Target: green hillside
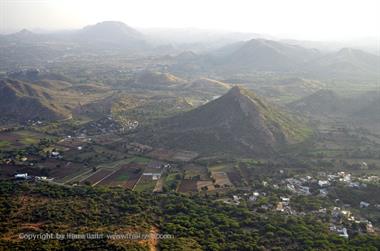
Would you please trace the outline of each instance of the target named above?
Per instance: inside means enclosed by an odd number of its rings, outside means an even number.
[[[273,153],[278,146],[300,142],[309,136],[312,131],[302,123],[284,112],[260,99],[252,92],[236,86],[223,96],[191,111],[183,113],[161,121],[149,127],[142,128],[135,136],[137,140],[141,140],[149,144],[196,151],[203,153],[219,153],[223,152],[237,154],[246,154],[267,155]]]

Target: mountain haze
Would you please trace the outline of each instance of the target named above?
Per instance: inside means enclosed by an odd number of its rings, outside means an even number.
[[[261,39],[253,39],[246,42],[228,56],[227,55],[225,63],[233,65],[236,67],[247,68],[259,70],[289,70],[293,69],[298,65],[312,58],[316,55],[318,55],[318,51],[312,49],[308,49],[298,46],[285,44],[274,41]]]
[[[365,52],[357,49],[347,48],[343,48],[337,52],[328,54],[311,61],[307,64],[305,66],[309,71],[323,75],[334,76],[349,75],[347,76],[357,75],[361,76],[374,75],[380,75],[380,57],[376,55]]]
[[[113,21],[105,21],[96,24],[87,26],[80,30],[78,33],[82,38],[91,39],[95,40],[108,42],[117,41],[121,42],[131,40],[142,40],[143,36],[141,33],[134,29],[121,22]]]

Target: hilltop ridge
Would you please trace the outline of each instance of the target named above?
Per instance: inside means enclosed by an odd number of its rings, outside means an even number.
[[[306,137],[309,132],[302,123],[298,123],[289,115],[258,97],[253,92],[235,85],[226,94],[195,109],[163,120],[148,128],[141,129],[137,138],[142,139],[149,144],[189,150],[199,150],[206,153],[218,153],[222,152],[243,154],[266,155],[275,152],[277,147],[302,141]]]

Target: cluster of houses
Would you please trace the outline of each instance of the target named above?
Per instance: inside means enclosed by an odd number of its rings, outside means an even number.
[[[337,233],[338,234],[343,237],[348,238],[349,236],[347,229],[345,226],[353,223],[357,224],[363,228],[361,231],[369,233],[371,233],[375,232],[374,228],[371,222],[366,219],[361,218],[357,218],[352,214],[350,210],[346,209],[343,209],[339,207],[334,207],[331,211],[332,221],[330,225],[330,230]]]
[[[270,210],[290,215],[304,215],[308,213],[314,214],[323,217],[330,215],[330,231],[335,233],[344,238],[349,238],[350,235],[356,232],[360,232],[371,233],[375,232],[374,228],[371,222],[361,217],[355,217],[349,209],[351,205],[343,205],[343,208],[338,207],[328,208],[321,208],[318,210],[307,212],[297,212],[290,206],[291,196],[287,197],[281,196],[279,201],[275,204],[267,203],[252,209],[255,211],[260,209],[266,211]],[[349,187],[358,189],[365,188],[368,181],[376,182],[380,180],[378,176],[371,176],[364,178],[357,178],[346,172],[338,172],[333,174],[319,173],[314,177],[309,176],[303,177],[294,177],[285,179],[276,184],[270,184],[270,187],[277,189],[284,188],[293,193],[299,195],[307,195],[305,196],[315,195],[324,197],[328,195],[329,189],[339,183]],[[251,194],[245,193],[241,195],[238,194],[232,195],[232,198],[223,199],[224,203],[238,205],[244,200],[253,202],[257,201],[260,196],[266,196],[266,193],[262,191],[255,191]],[[380,204],[371,204],[363,200],[356,207],[365,208],[372,207],[380,210]],[[263,181],[262,183],[263,187],[268,187],[270,182]],[[360,226],[358,229],[352,228],[352,224],[356,224]]]
[[[120,132],[124,131],[124,127],[114,120],[111,116],[107,116],[107,117],[88,123],[85,127],[80,129],[79,132],[82,133],[90,135],[101,133],[105,134],[106,133],[111,133]]]
[[[367,187],[365,182],[370,179],[376,180],[377,176],[372,176],[364,180],[356,179],[357,181],[353,181],[350,173],[342,172],[338,172],[335,174],[327,174],[322,172],[318,174],[319,178],[320,179],[309,176],[298,178],[288,178],[285,180],[286,188],[292,192],[297,194],[304,195],[311,195],[310,185],[316,184],[319,189],[319,195],[323,197],[328,196],[328,188],[339,182],[343,183],[352,188],[363,188]]]
[[[336,207],[331,208],[333,209],[321,208],[318,210],[309,212],[317,215],[324,216],[328,214],[331,214],[330,231],[335,233],[344,238],[349,238],[350,231],[352,232],[353,230],[348,230],[349,226],[353,223],[357,224],[361,226],[357,231],[369,233],[375,232],[374,228],[371,222],[366,219],[361,218],[357,218],[352,214],[350,210],[344,208]],[[260,209],[266,211],[271,210],[290,215],[306,215],[306,212],[297,212],[293,209],[292,209],[290,204],[291,198],[289,197],[280,197],[280,201],[276,205],[270,204],[264,204],[254,210]],[[239,205],[242,200],[246,199],[253,202],[257,201],[260,196],[266,196],[266,192],[260,192],[256,191],[251,194],[245,193],[242,195],[232,195],[232,198],[223,199],[223,203],[234,205]],[[369,203],[361,202],[360,205],[365,207],[369,207]]]
[[[122,147],[126,149],[130,152],[133,153],[138,153],[138,154],[142,153],[146,153],[152,151],[153,148],[147,145],[140,144],[140,143],[133,142],[122,145],[124,146]]]
[[[307,178],[302,178],[298,179],[294,178],[290,178],[286,179],[287,185],[286,184],[287,189],[295,193],[302,195],[310,195],[310,187],[305,185],[303,185],[311,180],[311,177],[309,176],[305,177]]]
[[[34,126],[39,126],[43,125],[43,122],[39,120],[29,120],[28,119],[27,124]]]
[[[88,138],[85,134],[81,134],[76,137],[72,137],[71,135],[68,135],[64,138],[59,141],[58,142],[58,146],[64,147],[64,149],[69,149],[73,150],[75,149],[79,151],[83,150],[87,144],[91,143],[92,141],[93,143],[92,138]],[[59,151],[55,151],[57,155],[58,152]],[[56,158],[58,157],[54,156],[52,156]],[[59,153],[58,156],[60,155]]]
[[[243,199],[249,199],[247,200],[252,202],[256,201],[259,197],[260,196],[264,196],[267,194],[265,193],[260,194],[260,193],[256,191],[251,194],[245,193],[242,195],[241,196],[237,195],[232,195],[232,199],[230,198],[226,198],[222,200],[224,203],[228,204],[239,205]]]
[[[128,130],[132,130],[136,129],[139,125],[139,122],[136,120],[129,120],[124,123],[124,128]]]
[[[366,183],[376,183],[380,182],[380,177],[375,175],[371,176],[365,177],[362,178],[359,178],[360,181]]]
[[[267,196],[267,192],[261,192],[255,191],[250,194],[249,193],[245,193],[242,195],[232,195],[232,199],[230,198],[223,199],[223,202],[227,204],[240,205],[241,201],[245,199],[249,202],[256,202],[260,197],[264,197]],[[298,213],[291,209],[290,204],[290,198],[288,197],[280,197],[280,201],[275,205],[271,204],[264,204],[259,207],[262,210],[273,210],[284,213],[294,215]]]
[[[240,205],[242,197],[241,197],[237,195],[233,195],[232,198],[233,199],[227,198],[226,198],[222,200],[225,204],[234,205]]]
[[[0,164],[13,165],[17,164],[26,165],[26,164],[32,166],[33,166],[35,161],[35,157],[33,156],[17,156],[8,158],[2,159],[0,159]]]
[[[337,226],[333,224],[331,224],[330,228],[329,228],[331,232],[333,232],[337,233],[340,237],[347,238],[349,237],[348,232],[346,227],[338,226]]]
[[[277,203],[276,210],[276,211],[283,212],[289,214],[295,214],[295,212],[291,209],[290,204],[290,198],[288,197],[280,197],[281,201]]]

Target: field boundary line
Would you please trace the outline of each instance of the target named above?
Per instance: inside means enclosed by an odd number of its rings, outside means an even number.
[[[112,175],[120,169],[119,167],[118,169],[117,169],[113,171],[109,174],[105,176],[98,181],[91,185],[93,188],[95,186],[104,180]]]

